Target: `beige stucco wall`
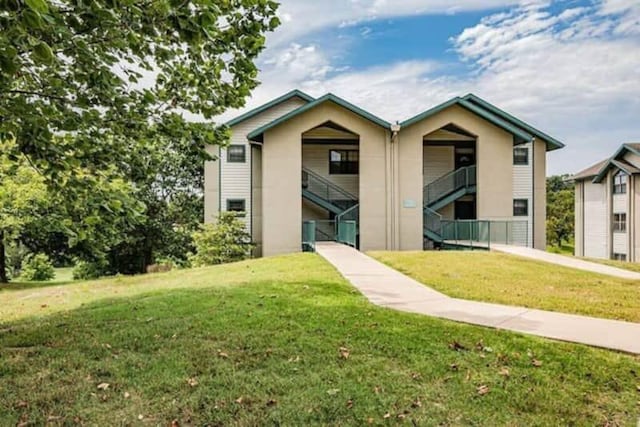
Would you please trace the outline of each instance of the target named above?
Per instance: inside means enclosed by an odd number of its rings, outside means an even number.
[[[512,173],[513,139],[512,135],[459,106],[453,106],[441,112],[401,130],[399,137],[399,152],[401,168],[399,173],[400,195],[399,205],[400,213],[400,250],[418,250],[422,248],[422,218],[423,193],[422,179],[415,179],[423,175],[423,137],[451,123],[477,136],[476,154],[477,158],[477,213],[479,219],[505,219],[513,217],[513,192]],[[406,208],[403,203],[408,200],[416,202],[416,208]]]
[[[546,250],[546,142],[537,138],[534,145],[534,214],[533,218],[534,226],[534,248],[542,250]]]
[[[267,131],[264,136],[263,151],[263,199],[270,201],[263,206],[263,254],[267,256],[300,251],[302,214],[301,205],[301,175],[302,157],[301,134],[330,120],[360,136],[360,250],[387,249],[387,235],[386,231],[387,219],[385,199],[387,195],[387,185],[385,177],[386,159],[386,149],[388,134],[386,130],[331,102],[326,102],[283,123]]]
[[[256,258],[262,256],[262,169],[262,151],[260,146],[251,146],[251,198],[251,225],[252,240],[256,245],[253,254]]]
[[[205,162],[204,168],[204,192],[204,205],[205,223],[210,223],[214,221],[218,214],[220,206],[220,187],[219,183],[220,173],[220,162],[219,160],[220,150],[219,146],[208,146],[206,150],[209,155],[214,156],[216,160]]]

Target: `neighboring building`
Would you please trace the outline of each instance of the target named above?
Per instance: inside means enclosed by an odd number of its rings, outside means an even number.
[[[596,258],[621,260],[640,262],[640,194],[640,143],[629,143],[621,146],[612,157],[596,164],[573,176],[575,183],[575,255]]]
[[[355,238],[348,240],[363,250],[419,250],[456,240],[499,241],[544,249],[546,245],[545,225],[546,207],[546,152],[563,147],[562,143],[473,95],[454,98],[402,123],[391,124],[331,94],[315,99],[299,91],[294,91],[228,122],[232,132],[231,144],[227,148],[210,147],[210,152],[220,158],[205,165],[205,221],[212,221],[219,211],[242,211],[248,228],[258,246],[257,255],[270,255],[301,251],[304,225],[314,220],[316,240],[334,240],[351,229]]]

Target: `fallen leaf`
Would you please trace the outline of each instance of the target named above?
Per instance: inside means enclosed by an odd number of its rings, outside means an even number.
[[[100,390],[107,390],[109,388],[110,384],[108,383],[101,383],[96,387]]]
[[[330,395],[335,395],[341,390],[336,388],[335,389],[331,389],[327,390],[327,394]]]
[[[39,307],[43,308],[47,308],[49,306],[47,304],[43,304]]]
[[[503,376],[508,377],[510,376],[510,372],[508,368],[504,367],[500,370],[499,374]]]
[[[449,343],[449,348],[455,351],[461,351],[466,350],[466,347],[456,341],[452,341],[454,342]]]
[[[289,360],[287,361],[291,363],[292,362],[298,362],[300,361],[300,357],[298,356],[294,357],[296,358],[292,357],[288,359]]]
[[[218,356],[222,358],[229,358],[229,356],[226,352],[218,351]]]
[[[374,388],[374,392],[377,394],[379,394],[381,390],[381,387],[379,386],[375,386]]]
[[[271,399],[267,401],[267,406],[273,406],[277,404],[277,400],[273,399]]]
[[[28,406],[28,403],[25,401],[20,401],[15,404],[16,408],[24,408]]]
[[[407,416],[406,415],[401,413],[402,414],[398,414],[397,417],[399,419],[403,419]]]
[[[243,400],[243,397],[240,397],[236,399],[235,402],[235,403],[240,404],[242,404]]]
[[[535,367],[541,367],[543,363],[542,361],[535,359],[532,360],[532,365]]]
[[[451,364],[450,366],[450,369],[453,371],[458,371],[458,365],[454,363],[455,364]]]
[[[193,378],[189,378],[187,379],[187,383],[192,387],[194,387],[198,385],[198,382],[196,378],[194,376]]]
[[[178,421],[179,420],[173,420],[171,423],[171,427],[179,427],[180,425]]]
[[[413,380],[419,380],[421,377],[422,376],[418,373],[412,373],[411,377],[412,377]]]
[[[340,357],[344,359],[348,359],[350,355],[350,354],[349,350],[345,347],[340,347],[339,349]]]
[[[420,399],[416,399],[416,400],[412,402],[412,407],[414,408],[418,408],[422,407],[422,401],[421,403]]]
[[[392,415],[388,412],[384,414],[383,418],[386,419],[390,418],[391,416]]]
[[[145,417],[141,414],[139,414],[138,417],[139,420],[143,420],[144,418]]]
[[[488,386],[484,385],[482,385],[477,388],[477,393],[480,395],[484,395],[488,393],[489,393],[490,390]]]
[[[348,409],[352,409],[353,407],[353,400],[349,399],[347,402],[347,407]]]
[[[124,392],[124,398],[127,399],[130,397],[130,393],[128,392]]]

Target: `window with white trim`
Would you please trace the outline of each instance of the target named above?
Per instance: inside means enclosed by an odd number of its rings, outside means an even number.
[[[529,163],[529,149],[526,147],[514,147],[513,152],[513,164],[516,165],[528,165]]]
[[[614,213],[613,216],[613,231],[616,232],[626,232],[626,213]]]
[[[624,194],[626,193],[627,185],[627,176],[624,172],[620,171],[618,173],[614,175],[613,182],[613,194]]]
[[[246,163],[246,147],[243,145],[230,145],[227,149],[227,162],[232,163]]]
[[[513,216],[528,216],[528,199],[514,199],[513,202]]]

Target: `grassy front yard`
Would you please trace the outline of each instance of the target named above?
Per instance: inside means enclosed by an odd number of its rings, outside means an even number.
[[[302,254],[210,268],[30,289],[4,289],[0,295],[0,424],[170,425],[174,419],[181,425],[314,425],[382,425],[404,421],[409,425],[634,425],[639,412],[640,359],[627,355],[449,322],[372,306],[317,255]]]
[[[521,306],[614,319],[640,322],[640,282],[614,278],[504,254],[488,252],[432,252],[375,252],[372,256],[425,284],[452,297]]]

